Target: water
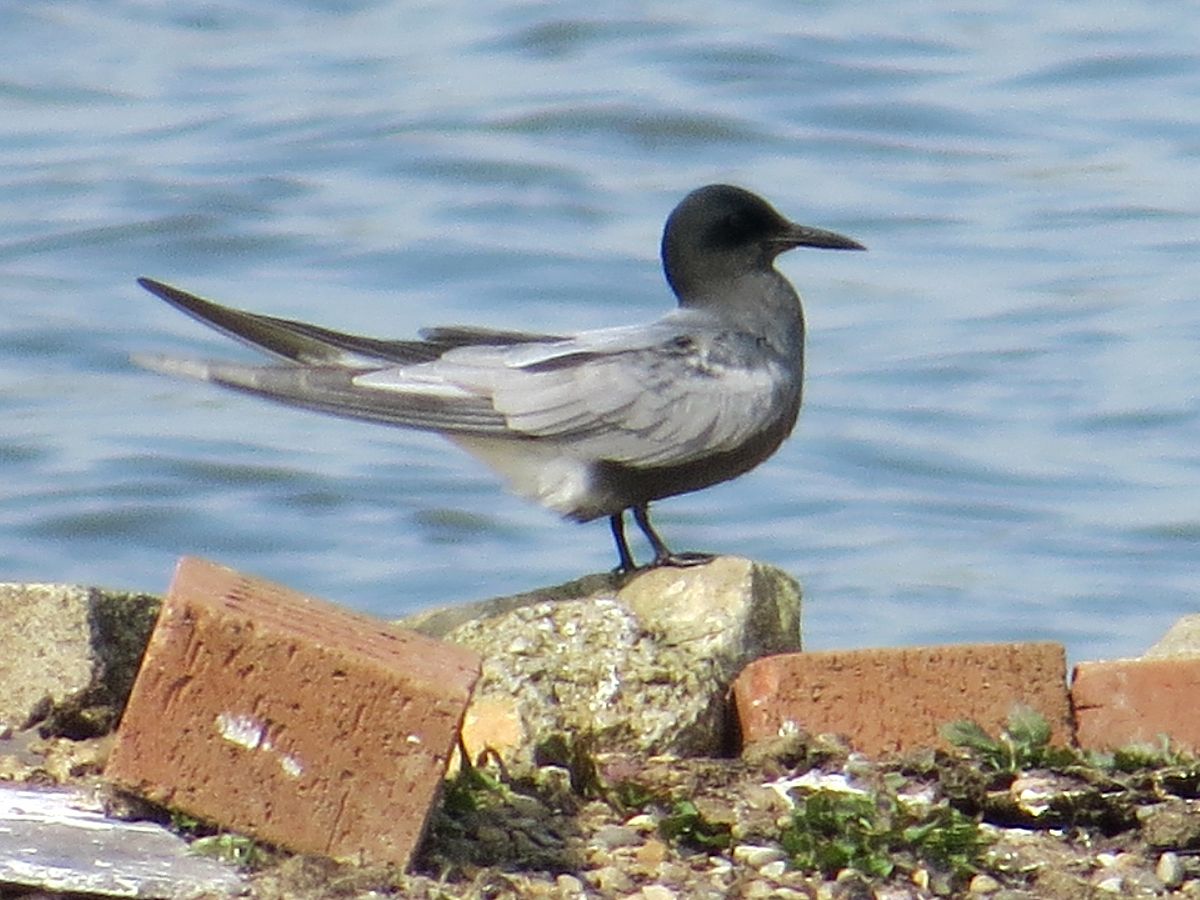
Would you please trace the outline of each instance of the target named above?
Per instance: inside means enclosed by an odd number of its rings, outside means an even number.
[[[434,437],[317,417],[141,372],[127,362],[128,352],[242,353],[139,290],[132,278],[149,274],[238,306],[398,338],[424,325],[470,322],[554,330],[652,320],[671,303],[656,262],[660,225],[675,201],[698,184],[727,180],[762,192],[789,216],[862,239],[870,254],[792,252],[780,264],[805,293],[810,327],[808,393],[798,432],[771,462],[735,483],[659,504],[655,518],[673,547],[747,554],[786,567],[806,584],[806,641],[815,648],[969,640],[1060,639],[1074,659],[1137,654],[1200,600],[1199,304],[1200,20],[1147,2],[1075,4],[1037,11],[1013,0],[974,5],[845,3],[452,5],[223,2],[10,3],[0,7],[0,416],[0,579],[74,581],[162,591],[179,554],[196,553],[380,615],[525,589],[612,566],[606,525],[571,526],[504,493],[484,470]]]

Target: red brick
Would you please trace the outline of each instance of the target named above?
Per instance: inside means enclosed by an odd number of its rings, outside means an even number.
[[[734,695],[744,744],[773,738],[795,726],[812,734],[835,733],[847,737],[854,748],[869,754],[945,745],[938,731],[948,722],[970,718],[995,735],[1006,723],[1010,713],[1018,703],[1034,708],[1048,720],[1056,743],[1069,743],[1072,736],[1067,690],[1064,648],[1058,643],[1008,643],[797,653],[764,658],[747,665],[734,684]]]
[[[1182,748],[1200,751],[1200,657],[1179,656],[1174,658],[1123,660],[1078,663],[1074,669],[1071,691],[1075,712],[1078,744],[1084,749],[1109,750],[1133,744],[1153,744],[1165,735]]]
[[[180,560],[119,729],[106,774],[111,780],[163,805],[297,851],[406,866],[421,838],[481,664],[475,652],[441,642],[193,557]]]

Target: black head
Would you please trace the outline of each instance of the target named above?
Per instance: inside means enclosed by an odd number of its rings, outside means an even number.
[[[684,306],[691,299],[698,299],[745,274],[771,270],[774,259],[781,253],[798,246],[861,250],[866,248],[854,240],[832,232],[795,224],[786,219],[764,200],[751,192],[729,185],[710,185],[693,191],[680,202],[667,219],[662,242],[662,258],[667,280]]]

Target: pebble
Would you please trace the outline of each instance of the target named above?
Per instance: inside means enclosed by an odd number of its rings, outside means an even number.
[[[560,897],[581,897],[585,895],[585,890],[583,882],[575,876],[568,874],[561,874],[556,879],[555,883]]]
[[[761,881],[755,881],[746,885],[742,893],[743,900],[762,900],[774,896],[774,887],[768,883]]]
[[[656,831],[658,826],[658,819],[653,815],[646,813],[641,813],[633,816],[624,823],[625,827],[631,828],[643,833]]]
[[[677,900],[678,896],[674,890],[662,885],[648,885],[643,887],[639,893],[634,895],[641,900]]]
[[[665,843],[655,838],[649,838],[645,844],[637,849],[635,856],[636,861],[643,866],[650,867],[656,867],[666,859],[668,849]]]
[[[733,858],[736,862],[749,866],[755,869],[760,869],[764,866],[787,858],[786,852],[780,848],[769,846],[743,844],[735,847],[732,852]]]
[[[995,893],[1001,889],[1001,883],[991,876],[984,874],[978,874],[972,878],[969,887],[969,892],[973,894],[984,895]]]
[[[1124,885],[1122,877],[1118,876],[1112,876],[1101,880],[1094,885],[1095,889],[1099,892],[1116,895],[1121,895],[1124,891]]]
[[[610,849],[633,846],[641,844],[642,840],[640,833],[635,829],[621,825],[605,825],[596,830],[591,841],[594,845]]]
[[[758,870],[763,877],[770,878],[780,878],[787,870],[787,862],[784,860],[777,860],[764,865]]]
[[[1159,880],[1168,888],[1175,888],[1182,884],[1184,876],[1183,866],[1179,856],[1173,852],[1167,851],[1160,855],[1155,868],[1155,873]]]
[[[584,873],[584,877],[599,891],[610,894],[629,892],[633,887],[633,882],[629,875],[615,866],[606,866],[599,869],[591,870]]]

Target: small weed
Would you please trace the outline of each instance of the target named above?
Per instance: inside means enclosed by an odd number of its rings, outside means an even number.
[[[643,784],[633,780],[623,780],[615,783],[607,791],[606,798],[610,804],[623,813],[642,812],[652,805],[663,802],[661,794]]]
[[[169,827],[178,834],[188,836],[194,836],[198,834],[209,834],[213,833],[200,820],[190,815],[177,810],[169,810],[170,818]]]
[[[1014,773],[1030,768],[1059,768],[1079,764],[1079,754],[1067,748],[1054,747],[1050,744],[1051,730],[1047,721],[1040,713],[1026,706],[1018,706],[1010,713],[1006,726],[997,737],[993,737],[974,721],[962,720],[946,724],[941,730],[942,736],[956,746],[969,751],[986,766],[998,772]]]
[[[954,878],[973,873],[986,844],[976,821],[944,803],[919,810],[907,808],[888,788],[873,796],[826,790],[816,791],[798,800],[791,822],[781,835],[781,843],[798,868],[819,871],[828,877],[847,867],[872,877],[889,877],[901,859],[912,865],[921,863],[947,870]]]
[[[1087,759],[1092,765],[1107,771],[1126,773],[1135,773],[1150,769],[1183,768],[1197,767],[1198,759],[1194,754],[1174,746],[1164,734],[1155,744],[1131,744],[1107,753],[1094,751],[1087,754]]]
[[[576,795],[589,799],[599,799],[605,795],[605,784],[600,774],[593,747],[595,742],[591,735],[586,734],[569,739],[566,735],[556,734],[539,743],[535,749],[535,761],[538,766],[553,765],[568,769],[572,789]]]
[[[270,860],[270,853],[251,838],[233,833],[222,833],[196,839],[190,844],[189,851],[197,855],[205,856],[251,868],[260,867]]]
[[[826,875],[832,875],[844,868],[853,868],[865,874],[886,877],[894,868],[888,849],[887,835],[890,828],[880,824],[880,813],[873,799],[863,795],[821,790],[799,799],[791,824],[782,832],[781,843],[799,869],[819,871]]]
[[[457,774],[443,784],[442,806],[446,813],[453,817],[476,811],[487,804],[487,800],[502,791],[502,782],[468,762],[461,766]]]
[[[660,834],[666,839],[700,850],[719,850],[728,848],[732,843],[731,830],[728,824],[712,822],[705,818],[695,803],[689,800],[679,800],[674,803],[670,813],[662,818],[659,824]]]

